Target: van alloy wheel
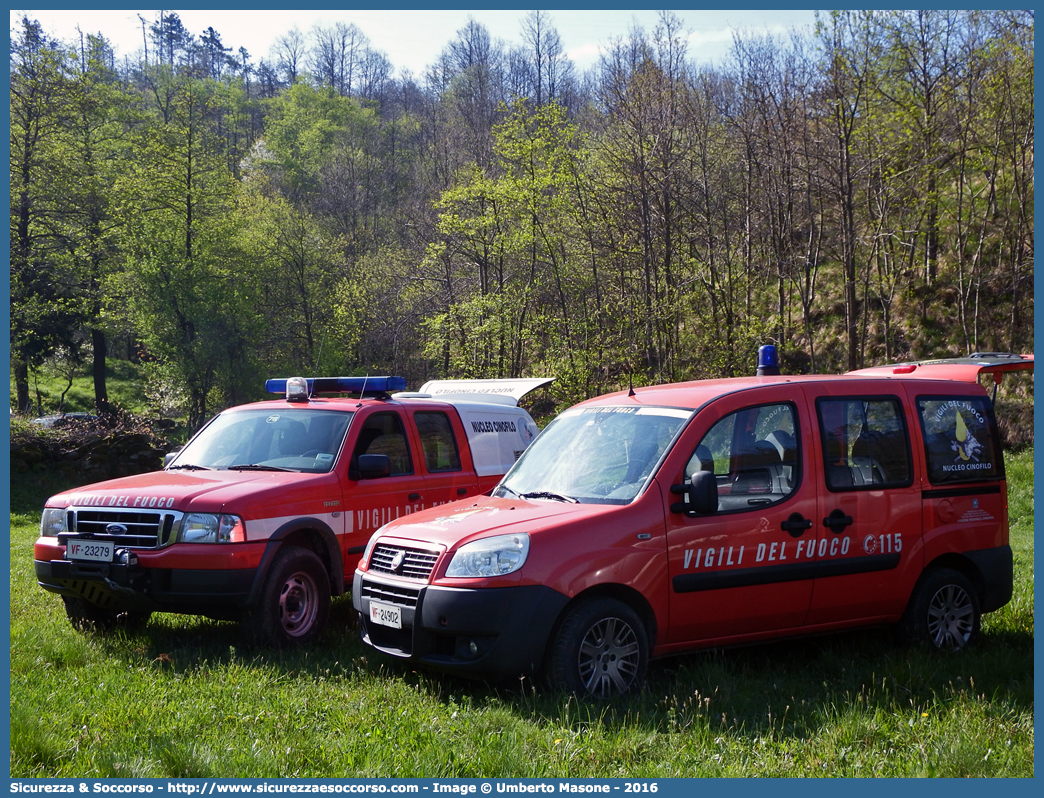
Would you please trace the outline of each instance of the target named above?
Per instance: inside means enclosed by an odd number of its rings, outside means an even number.
[[[971,641],[975,628],[975,606],[968,592],[956,584],[946,584],[937,591],[929,603],[927,611],[927,627],[929,636],[933,644],[941,650],[958,650],[966,646]]]
[[[627,604],[612,598],[583,599],[567,611],[552,642],[547,665],[547,677],[552,684],[580,696],[607,699],[635,692],[641,687],[648,661],[649,644],[644,626],[638,614]]]
[[[934,567],[924,573],[914,590],[899,626],[899,632],[906,643],[916,645],[928,645],[940,651],[954,652],[963,650],[974,643],[979,633],[981,616],[978,596],[971,582],[959,570],[943,567]]]
[[[600,698],[626,693],[633,682],[640,662],[639,646],[635,632],[626,622],[616,617],[609,617],[600,621],[590,628],[581,643],[577,663],[580,678],[589,693]]]

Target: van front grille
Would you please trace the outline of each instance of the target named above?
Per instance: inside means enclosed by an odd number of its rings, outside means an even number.
[[[391,585],[363,580],[361,593],[363,597],[404,607],[416,608],[420,593],[419,589]]]
[[[374,572],[384,573],[406,578],[426,581],[430,576],[439,557],[439,553],[426,550],[382,544],[377,544],[370,558],[368,568]]]

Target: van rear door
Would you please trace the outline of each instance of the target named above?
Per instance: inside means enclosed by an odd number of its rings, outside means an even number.
[[[970,393],[967,386],[918,383],[910,402],[916,407],[926,462],[926,475],[923,493],[923,520],[925,531],[925,554],[927,562],[950,552],[960,552],[975,561],[989,583],[987,561],[1000,556],[997,566],[1006,568],[1009,559],[1006,481],[1000,441],[992,403],[984,393]],[[990,611],[1006,602],[1008,597],[983,595],[983,611]]]
[[[902,382],[840,380],[835,383],[806,384],[806,398],[815,417],[814,435],[819,465],[818,507],[814,528],[816,575],[807,625],[815,625],[901,614],[923,565],[921,503],[921,486],[911,441],[912,418]]]

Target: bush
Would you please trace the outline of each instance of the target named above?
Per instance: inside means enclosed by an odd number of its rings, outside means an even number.
[[[62,424],[47,428],[16,418],[11,418],[11,471],[18,472],[56,469],[67,476],[76,476],[81,484],[116,477],[162,469],[164,454],[172,448],[166,437],[171,422],[148,419],[123,411],[94,418],[65,420]]]
[[[997,422],[1005,450],[1020,451],[1033,446],[1034,440],[1034,408],[1032,403],[1018,402],[1001,403],[996,412]]]

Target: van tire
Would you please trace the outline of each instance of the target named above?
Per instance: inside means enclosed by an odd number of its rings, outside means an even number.
[[[557,631],[549,653],[547,676],[551,684],[580,697],[607,699],[637,692],[643,683],[649,656],[648,639],[644,625],[636,612],[623,602],[608,597],[582,600],[567,611]]]
[[[329,577],[321,560],[312,550],[291,546],[282,548],[274,559],[261,591],[258,603],[244,618],[245,629],[251,642],[270,645],[279,648],[289,648],[309,644],[320,637],[325,628],[329,614],[331,601]]]
[[[948,568],[940,567],[930,569],[921,578],[914,590],[899,627],[900,635],[906,643],[913,645],[926,645],[941,651],[953,652],[963,650],[974,643],[979,634],[981,618],[980,606],[978,596],[970,580],[958,571]]]

